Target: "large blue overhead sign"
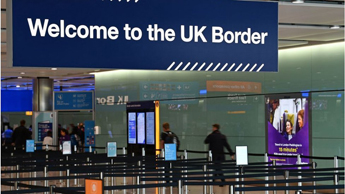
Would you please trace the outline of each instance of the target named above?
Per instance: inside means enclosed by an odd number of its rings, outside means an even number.
[[[63,111],[64,109],[65,111],[72,110],[93,110],[93,92],[54,92],[54,109],[57,110]]]
[[[95,68],[130,69],[184,70],[207,71],[278,71],[278,3],[258,2],[240,2],[228,0],[150,0],[130,1],[88,0],[13,0],[13,66],[42,67],[72,67]]]

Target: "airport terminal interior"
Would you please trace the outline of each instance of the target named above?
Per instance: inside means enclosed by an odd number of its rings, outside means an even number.
[[[344,117],[344,55],[345,51],[344,34],[344,0],[260,0],[248,1],[218,0],[173,0],[1,0],[1,194],[16,193],[157,194],[261,194],[344,193]]]

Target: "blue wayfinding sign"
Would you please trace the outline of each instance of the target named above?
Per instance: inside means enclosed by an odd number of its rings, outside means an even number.
[[[57,110],[92,110],[93,108],[93,92],[55,92],[54,95],[54,109]]]
[[[26,140],[26,152],[34,152],[35,148],[35,141],[33,140]]]
[[[164,144],[165,154],[165,160],[168,161],[172,161],[176,160],[177,153],[176,150],[176,144]]]
[[[13,66],[32,67],[67,67],[129,69],[174,70],[203,71],[278,71],[278,4],[271,2],[257,2],[222,0],[215,1],[209,0],[138,0],[134,1],[72,0],[16,0],[12,2],[13,60]]]

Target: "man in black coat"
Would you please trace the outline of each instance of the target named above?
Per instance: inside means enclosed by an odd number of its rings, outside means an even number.
[[[222,170],[220,166],[221,162],[225,160],[224,147],[227,149],[230,154],[232,159],[234,159],[234,153],[231,148],[229,144],[225,135],[221,134],[220,129],[220,125],[218,124],[214,124],[213,127],[213,132],[207,136],[204,142],[205,144],[209,144],[209,150],[211,150],[212,154],[212,159],[214,162],[215,166],[216,166],[220,167],[215,169],[215,170],[221,172]],[[220,174],[215,174],[215,176],[223,176],[223,173],[218,173]],[[224,181],[225,183],[225,179],[221,179],[223,183]]]
[[[25,126],[25,120],[21,120],[20,122],[20,126],[15,129],[12,136],[13,144],[18,148],[20,148],[25,147],[26,143],[26,140],[31,138],[32,132],[28,130]]]

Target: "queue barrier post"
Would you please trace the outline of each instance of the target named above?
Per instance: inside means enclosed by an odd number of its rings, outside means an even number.
[[[139,174],[136,178],[136,184],[139,185],[140,185],[140,176]],[[138,167],[139,170],[141,166],[141,162],[139,159],[138,164],[139,169]],[[137,194],[141,193],[140,192],[140,188],[137,188]],[[140,175],[140,172],[139,173]]]
[[[54,190],[56,186],[55,185],[51,185],[50,188],[49,194],[54,194]]]
[[[162,176],[161,178],[165,178],[164,173],[165,175],[165,166],[163,165],[161,169],[163,170],[161,171],[163,175]],[[160,153],[162,158],[165,158],[165,152],[163,148],[162,148]],[[162,191],[161,193],[164,194],[166,193],[166,187],[161,187],[163,188],[160,187]],[[167,181],[163,180],[162,183],[165,183]]]
[[[135,185],[136,183],[135,177],[133,175],[132,180],[132,185]],[[135,193],[135,189],[133,187],[132,192],[134,194]],[[134,157],[134,152],[132,152],[132,157]],[[135,166],[134,164],[133,167]],[[133,169],[134,171],[134,168]]]
[[[301,156],[299,153],[297,156],[297,164],[300,165],[302,164],[301,160]],[[302,182],[298,182],[298,186],[301,187],[302,187]],[[300,170],[303,168],[300,166],[298,168],[300,174]],[[298,179],[302,179],[302,176],[300,175],[299,174]]]
[[[213,161],[212,154],[211,150],[209,150],[208,155],[208,161],[211,162]],[[210,185],[209,188],[209,194],[213,194],[213,185]],[[208,169],[208,172],[214,171],[212,169]],[[209,178],[209,182],[211,182],[214,180],[210,179]],[[214,175],[210,173],[209,176],[210,177]]]
[[[314,169],[315,171],[316,167],[316,162],[312,162],[312,169]],[[317,172],[313,171],[313,175],[314,173],[313,178],[314,180],[316,178],[315,173]],[[313,181],[312,184],[315,188],[316,185],[316,181]],[[316,194],[316,189],[313,189],[313,194]]]
[[[265,153],[264,158],[264,160],[267,164],[268,162],[268,153]],[[265,176],[265,181],[268,181],[269,179],[269,177],[267,176]],[[267,190],[266,189],[265,194],[269,194],[269,191]],[[269,187],[269,184],[265,184],[265,187]],[[268,164],[265,165],[268,166]],[[268,168],[265,169],[268,170]]]
[[[233,185],[229,185],[229,194],[235,194],[235,190]]]
[[[339,178],[337,172],[338,174],[338,170],[335,170],[334,173],[335,173],[334,176],[334,185],[338,185],[339,181]],[[334,156],[334,168],[338,168],[338,156]],[[339,188],[338,190],[336,187],[335,192],[337,194],[339,193]]]
[[[173,171],[171,170],[169,171],[170,175],[170,179],[174,178],[173,177],[172,175]],[[173,188],[174,187],[170,186],[170,194],[173,194]],[[170,169],[173,169],[172,163],[170,161],[169,165]],[[170,180],[170,182],[171,182],[171,181]]]
[[[184,160],[187,160],[188,159],[188,155],[187,150],[184,150]],[[186,184],[184,187],[184,193],[187,194],[188,194],[188,187]],[[187,167],[184,167],[187,169],[185,171],[186,175],[185,173],[185,178],[189,177],[188,176],[187,174],[188,172]],[[185,181],[187,181],[186,179]]]
[[[146,154],[144,146],[142,149],[142,153],[143,159],[144,160]],[[141,173],[144,175],[145,174],[144,161],[142,165],[141,164],[142,168],[141,168],[143,172]],[[146,192],[145,188],[142,188],[142,194],[145,194]],[[146,183],[144,180],[143,182],[144,186]],[[142,177],[145,178],[144,176]]]
[[[206,175],[207,171],[207,166],[205,165],[203,165],[203,170],[205,179],[207,176],[207,173]],[[207,187],[205,184],[203,187],[203,194],[207,194]],[[208,180],[204,179],[204,182],[208,182],[206,181]]]
[[[284,174],[285,181],[286,180],[290,179],[289,178],[289,171],[285,171]],[[289,194],[289,188],[288,190],[289,184],[287,181],[286,184],[287,189],[285,190],[285,194]]]
[[[14,173],[10,173],[10,178],[12,179],[14,175]],[[11,166],[10,169],[12,172],[14,170],[13,166]],[[10,190],[14,190],[14,187],[12,186],[11,185]]]
[[[276,160],[273,160],[273,166],[274,166],[273,170],[275,171],[276,170],[275,165],[276,167]],[[273,178],[274,182],[276,180],[276,176],[274,174]],[[275,190],[274,189],[273,194],[277,194],[277,191]],[[275,186],[273,187],[276,187],[276,183],[272,184]]]
[[[20,177],[20,172],[19,174],[20,166],[18,165],[16,165],[16,171],[17,169],[16,178],[19,179]],[[17,186],[15,186],[15,189],[18,190],[19,190],[19,189],[18,185],[19,181],[15,181],[16,184],[17,182]]]
[[[183,191],[182,180],[178,180],[178,194],[183,194]]]
[[[92,153],[92,146],[90,144],[89,149],[89,153]]]
[[[125,177],[126,173],[124,170],[123,184],[125,187],[126,183],[126,175]],[[126,149],[124,146],[122,149],[123,155],[126,155]],[[125,190],[124,188],[123,193],[126,194],[126,189]],[[124,163],[124,168],[126,164],[127,163]]]
[[[242,182],[244,182],[244,176],[243,178],[244,172],[244,167],[242,166],[240,166],[240,175],[242,176],[241,181]],[[246,186],[243,184],[240,186],[243,188]],[[243,191],[240,192],[243,194],[245,194],[245,192]]]
[[[62,171],[60,169],[59,174],[59,176],[62,177],[63,175]],[[60,185],[64,184],[63,183],[63,181],[61,178],[59,181]],[[63,159],[58,160],[61,162],[62,160]],[[64,165],[60,164],[61,167]],[[61,149],[61,144],[60,147]]]
[[[48,167],[46,166],[45,165],[43,174],[46,179],[48,176]],[[44,187],[48,187],[48,180],[45,179],[44,182]],[[45,193],[47,193],[46,191]]]
[[[114,185],[114,178],[112,175],[111,180],[111,186],[113,186],[117,184],[115,183]],[[110,162],[111,164],[112,167],[114,165],[114,161],[112,158]],[[114,190],[111,190],[111,194],[114,194],[115,193]],[[112,170],[111,173],[112,174],[113,174]],[[116,181],[116,178],[115,179]]]
[[[46,149],[44,150],[49,151],[49,145],[47,143],[45,146]]]
[[[69,187],[70,187],[70,179],[67,179],[66,182],[66,186]],[[66,172],[66,176],[69,177],[70,175],[70,169],[67,169]]]

